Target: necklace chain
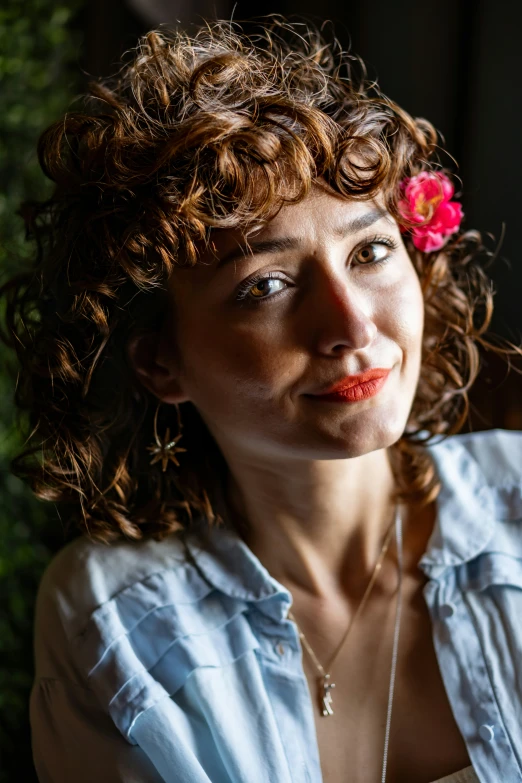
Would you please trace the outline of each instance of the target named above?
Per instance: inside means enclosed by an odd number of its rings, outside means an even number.
[[[379,574],[390,543],[393,532],[395,529],[397,549],[398,577],[396,612],[393,640],[392,656],[386,722],[383,757],[381,783],[385,783],[394,692],[402,605],[402,585],[403,569],[402,546],[402,521],[399,506],[397,506],[394,519],[388,530],[385,539],[368,585],[356,611],[344,636],[333,655],[326,670],[318,660],[304,634],[300,629],[292,613],[288,612],[288,617],[295,622],[301,640],[320,673],[319,684],[323,692],[320,698],[322,703],[322,716],[328,716],[333,714],[330,690],[335,687],[335,683],[330,682],[330,670],[358,617],[363,610],[372,589]]]
[[[382,768],[381,783],[385,783],[387,766],[391,722],[394,690],[396,674],[402,605],[403,560],[402,520],[400,515],[397,511],[396,524],[396,541],[397,547],[398,579],[396,609],[390,678],[388,698],[387,713]]]
[[[332,657],[326,669],[322,666],[308,642],[304,634],[300,629],[295,618],[290,611],[287,616],[295,622],[301,639],[311,658],[323,677],[328,675],[337,656],[344,644],[357,619],[362,612],[381,569],[391,540],[395,524],[395,516],[394,519],[389,527],[382,547],[379,556],[375,565],[369,582],[357,609],[349,625],[347,630]]]
[[[322,665],[318,660],[306,637],[300,628],[292,612],[288,612],[288,616],[296,624],[299,636],[312,660],[323,677],[329,675],[332,666],[355,623],[365,606],[371,591],[379,574],[390,543],[395,523],[395,515],[388,529],[380,552],[374,567],[369,583],[350,623],[345,633],[333,655],[326,669]]]

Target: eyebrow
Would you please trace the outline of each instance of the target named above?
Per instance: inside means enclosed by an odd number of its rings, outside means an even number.
[[[275,254],[290,249],[296,249],[304,243],[299,237],[283,237],[270,240],[266,240],[240,245],[221,258],[216,268],[220,269],[232,262],[244,257],[265,254]],[[335,238],[343,239],[350,235],[358,233],[379,220],[384,219],[393,224],[387,212],[382,210],[372,210],[360,216],[351,219],[336,227],[332,233]]]

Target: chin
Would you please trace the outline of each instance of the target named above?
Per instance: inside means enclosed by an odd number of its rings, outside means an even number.
[[[372,409],[367,411],[367,415],[352,417],[343,428],[343,439],[350,452],[357,451],[359,455],[380,449],[387,448],[391,446],[399,440],[403,434],[408,421],[409,410],[399,409],[390,410],[390,406],[386,406],[385,410]]]
[[[399,440],[404,432],[405,423],[402,419],[399,421],[376,425],[375,421],[371,424],[351,421],[343,430],[342,434],[336,433],[333,444],[330,439],[330,445],[325,447],[324,435],[318,439],[314,438],[315,443],[305,442],[303,438],[298,445],[299,454],[300,458],[311,459],[350,459],[360,457],[373,452],[389,448]]]
[[[389,448],[395,444],[401,437],[402,431],[396,432],[362,433],[355,435],[345,446],[343,458],[352,458],[361,457],[367,454]]]

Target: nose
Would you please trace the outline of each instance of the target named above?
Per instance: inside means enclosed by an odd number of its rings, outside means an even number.
[[[345,348],[354,350],[367,348],[373,341],[377,333],[377,327],[372,317],[372,305],[369,295],[348,280],[335,278],[325,276],[315,292],[314,323],[317,329],[317,347],[321,353],[330,354],[338,352]]]

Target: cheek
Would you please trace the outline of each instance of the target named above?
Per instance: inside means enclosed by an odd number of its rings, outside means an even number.
[[[285,366],[281,356],[269,340],[267,330],[242,327],[229,323],[219,323],[214,314],[209,313],[208,317],[193,319],[189,317],[182,320],[178,329],[179,343],[182,347],[185,382],[188,391],[195,403],[205,410],[234,409],[237,415],[244,401],[266,400],[274,394],[274,377],[284,382]]]
[[[408,275],[386,292],[384,303],[385,310],[388,323],[386,331],[392,338],[407,354],[410,359],[417,358],[421,355],[422,339],[424,327],[424,304],[420,282],[412,266]]]

